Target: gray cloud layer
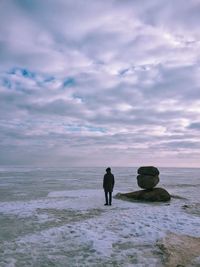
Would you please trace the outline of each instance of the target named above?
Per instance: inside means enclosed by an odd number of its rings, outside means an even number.
[[[128,0],[95,1],[91,0],[57,0],[34,1],[22,0],[1,0],[0,5],[0,132],[0,164],[70,165],[117,165],[134,166],[148,164],[167,166],[199,166],[200,94],[200,35],[199,31],[200,17],[200,4],[199,0],[184,1],[180,0],[174,1],[154,0],[150,1]]]

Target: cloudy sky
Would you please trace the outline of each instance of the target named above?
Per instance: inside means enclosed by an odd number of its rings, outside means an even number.
[[[185,1],[181,0],[42,0],[0,0],[0,165],[68,166],[138,166],[142,165],[200,167],[200,0]]]

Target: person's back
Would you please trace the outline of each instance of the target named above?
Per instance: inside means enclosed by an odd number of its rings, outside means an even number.
[[[111,173],[106,173],[104,176],[104,188],[106,191],[111,192],[113,191],[114,181],[114,175],[110,172]]]
[[[111,205],[112,201],[112,194],[114,186],[115,180],[114,181],[114,176],[111,172],[111,168],[107,168],[106,171],[107,173],[104,175],[103,186],[105,193],[105,197],[106,201],[105,205],[108,205],[108,193],[109,195],[109,205]]]

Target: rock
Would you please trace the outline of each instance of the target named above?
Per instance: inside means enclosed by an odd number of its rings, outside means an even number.
[[[159,182],[159,178],[156,174],[156,176],[148,175],[141,175],[141,174],[137,176],[137,180],[138,186],[142,188],[143,189],[153,189]]]
[[[189,200],[187,198],[177,195],[171,195],[171,198],[179,199],[184,200]]]
[[[200,249],[200,238],[198,237],[177,234],[168,232],[166,236],[156,242],[157,247],[160,249],[163,255],[163,266],[170,267],[174,266],[178,267],[195,266],[200,266],[199,247]]]
[[[116,196],[116,198],[122,199],[135,200],[140,200],[150,202],[162,202],[169,201],[171,197],[170,195],[165,189],[161,188],[154,188],[151,190],[141,190],[133,192],[125,193],[118,193]]]
[[[159,171],[156,167],[152,166],[143,166],[141,167],[137,170],[138,174],[142,175],[146,175],[157,176],[159,175]]]

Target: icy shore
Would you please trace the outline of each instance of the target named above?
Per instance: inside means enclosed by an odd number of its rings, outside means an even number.
[[[112,207],[103,207],[104,199],[102,190],[72,190],[70,191],[57,191],[49,193],[47,197],[48,198],[28,201],[8,202],[2,202],[0,205],[0,213],[9,221],[14,221],[10,227],[13,228],[13,237],[11,233],[9,238],[5,238],[1,240],[0,263],[1,267],[14,266],[107,266],[134,266],[138,267],[147,266],[165,266],[167,263],[165,252],[158,244],[171,233],[178,236],[200,237],[200,222],[199,215],[191,213],[183,207],[188,202],[181,199],[175,199],[168,203],[163,204],[157,203],[132,203],[114,199]],[[3,226],[2,220],[0,225]],[[23,225],[20,229],[20,224]]]

